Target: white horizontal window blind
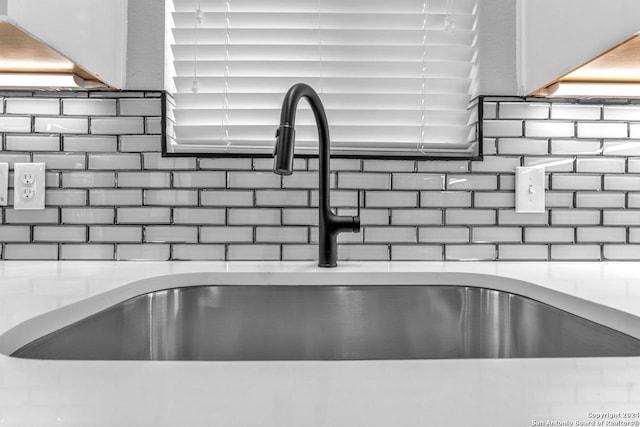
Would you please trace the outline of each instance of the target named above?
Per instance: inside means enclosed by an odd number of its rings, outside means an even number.
[[[169,133],[168,152],[187,153],[269,154],[273,151],[275,131],[279,124],[281,103],[288,88],[298,82],[307,83],[318,92],[327,112],[333,154],[428,155],[469,155],[477,147],[474,113],[469,107],[473,95],[476,48],[476,0],[172,0],[173,11],[168,15],[172,28],[171,50],[175,72],[173,98],[175,104],[169,122],[175,122]],[[296,119],[296,153],[317,152],[317,134],[314,118],[303,100]]]

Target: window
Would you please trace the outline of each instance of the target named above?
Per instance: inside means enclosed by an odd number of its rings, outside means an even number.
[[[470,106],[474,89],[477,0],[174,0],[167,5],[175,9],[167,15],[172,29],[170,47],[175,74],[167,142],[167,153],[272,155],[283,96],[290,86],[299,82],[307,83],[319,93],[327,112],[333,155],[425,156],[466,157],[477,155],[476,115]],[[296,121],[296,154],[313,154],[317,152],[317,136],[314,118],[303,100]]]

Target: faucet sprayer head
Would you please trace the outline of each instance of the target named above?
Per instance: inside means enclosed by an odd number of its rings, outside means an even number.
[[[274,152],[274,173],[281,175],[291,175],[293,170],[295,135],[295,131],[292,125],[285,123],[278,128],[276,132],[276,142]]]

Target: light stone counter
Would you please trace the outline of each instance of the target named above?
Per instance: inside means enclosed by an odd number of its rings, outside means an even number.
[[[218,362],[97,362],[21,360],[0,355],[0,426],[8,426],[348,426],[518,426],[545,425],[547,421],[566,423],[557,425],[598,425],[597,414],[612,413],[614,422],[631,422],[627,424],[603,423],[599,425],[640,425],[640,358],[506,359],[382,361]],[[97,262],[0,262],[0,334],[32,317],[145,278],[180,273],[217,272],[311,272],[320,270],[308,263]],[[342,263],[338,270],[321,270],[326,275],[344,272],[459,272],[489,274],[523,280],[640,316],[640,277],[636,263],[375,263]],[[621,412],[629,412],[630,418],[622,418]]]

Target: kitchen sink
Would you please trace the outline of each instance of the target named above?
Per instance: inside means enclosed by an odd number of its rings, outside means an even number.
[[[528,297],[487,287],[452,285],[353,285],[305,286],[277,285],[214,285],[177,287],[150,292],[130,298],[40,337],[22,346],[10,355],[21,358],[72,360],[188,360],[211,361],[246,360],[345,360],[567,357],[640,356],[640,339]]]

